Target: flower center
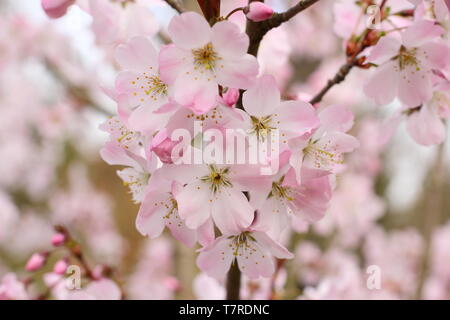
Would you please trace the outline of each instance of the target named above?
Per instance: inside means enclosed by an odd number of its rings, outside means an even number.
[[[207,175],[199,179],[202,181],[209,184],[212,191],[215,193],[222,187],[231,187],[232,185],[230,181],[228,180],[227,176],[229,172],[229,168],[218,168],[213,165],[209,165],[210,173]]]
[[[317,146],[316,142],[311,140],[308,145],[303,151],[304,155],[308,157],[312,157],[314,163],[316,167],[320,169],[320,168],[329,166],[333,164],[342,164],[343,162],[341,154],[335,153],[329,148],[329,143],[327,143],[321,147]]]
[[[415,67],[418,72],[420,69],[419,61],[417,58],[417,49],[415,48],[408,50],[404,47],[402,46],[400,49],[399,55],[395,58],[399,60],[398,61],[400,70],[404,70],[405,68],[410,66]]]
[[[252,243],[256,241],[250,233],[250,232],[246,231],[237,236],[230,236],[233,240],[231,244],[230,245],[232,249],[234,257],[241,256],[243,255],[241,254],[247,254],[247,257],[257,250],[252,246]]]
[[[202,67],[207,70],[213,70],[215,66],[216,61],[221,59],[218,55],[214,50],[212,43],[208,43],[208,44],[201,48],[193,50],[192,51],[194,58],[194,62],[196,66]]]
[[[144,190],[148,183],[150,176],[149,172],[141,172],[133,168],[126,168],[116,172],[123,181],[124,186],[129,187],[130,191],[135,202],[140,202],[143,190]]]
[[[251,117],[252,124],[252,128],[250,132],[252,134],[256,134],[258,138],[258,140],[263,141],[265,140],[268,135],[269,135],[271,130],[275,129],[276,128],[271,126],[272,119],[272,115],[268,115],[270,116],[266,116],[259,118],[252,116]]]
[[[148,99],[155,101],[157,101],[159,97],[164,97],[168,95],[168,91],[167,86],[164,82],[162,82],[158,75],[147,74],[145,71],[143,74],[137,77],[131,83],[134,87],[133,95],[138,98],[142,102]]]
[[[108,131],[112,136],[115,141],[122,147],[128,150],[133,148],[141,143],[140,141],[141,137],[138,132],[131,131],[127,128],[123,124],[120,120],[114,118],[108,119],[108,127],[109,125]]]
[[[272,189],[270,193],[269,194],[268,198],[273,197],[273,196],[281,200],[285,199],[289,201],[293,201],[295,199],[290,195],[291,191],[289,187],[284,187],[283,188],[282,183],[284,179],[284,175],[279,181],[275,182],[272,183]]]

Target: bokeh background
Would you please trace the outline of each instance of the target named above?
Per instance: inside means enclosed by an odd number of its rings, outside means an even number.
[[[97,127],[116,111],[114,103],[104,92],[113,85],[118,68],[113,59],[113,47],[123,40],[124,33],[114,38],[95,28],[96,21],[79,6],[70,7],[67,16],[51,21],[43,11],[38,0],[0,0],[0,277],[12,271],[22,278],[42,276],[49,268],[30,275],[23,267],[33,253],[52,249],[50,241],[56,224],[65,226],[80,243],[90,265],[106,265],[112,268],[128,299],[223,298],[224,290],[220,283],[199,273],[195,264],[196,250],[185,247],[167,235],[155,240],[148,240],[137,232],[134,222],[138,209],[115,172],[118,168],[107,165],[99,158],[99,150],[108,137]],[[254,281],[244,280],[243,298],[359,299],[391,298],[396,299],[428,298],[445,299],[450,298],[450,188],[449,169],[450,149],[447,144],[425,148],[415,143],[401,125],[388,142],[383,137],[386,130],[385,120],[397,109],[395,105],[377,107],[363,96],[361,85],[371,70],[353,70],[346,82],[332,89],[323,104],[343,104],[354,111],[356,119],[352,133],[360,139],[361,147],[347,158],[347,167],[337,178],[335,195],[326,219],[291,236],[286,246],[297,255],[293,261],[286,262],[273,279]],[[333,13],[333,1],[324,0],[269,34],[262,43],[259,59],[264,71],[275,76],[286,97],[306,98],[317,93],[344,61],[343,41],[339,36]],[[140,1],[148,17],[140,27],[160,46],[167,40],[165,28],[174,11],[161,0]],[[380,290],[369,290],[366,284],[369,265],[380,266],[383,284]],[[221,6],[224,14],[245,1],[225,0]],[[289,6],[289,1],[268,1],[278,12]],[[196,1],[184,1],[186,7],[199,12]]]

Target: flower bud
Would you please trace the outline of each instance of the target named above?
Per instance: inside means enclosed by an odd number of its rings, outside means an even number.
[[[75,3],[75,0],[41,0],[41,3],[42,7],[46,13],[50,18],[55,18],[53,19],[59,18],[65,15],[67,11],[68,7]]]
[[[246,14],[247,18],[255,22],[263,21],[269,18],[273,15],[274,12],[272,8],[261,2],[251,2],[247,8],[247,10]]]
[[[55,246],[55,247],[63,245],[66,240],[66,236],[65,235],[61,233],[58,233],[53,236],[51,241],[53,246]]]
[[[223,95],[221,101],[221,102],[225,104],[226,106],[231,107],[238,101],[239,97],[239,90],[234,88],[229,88]]]
[[[176,141],[174,141],[167,137],[167,133],[165,129],[159,132],[154,138],[152,142],[151,151],[155,152],[155,153],[163,163],[165,163],[169,164],[173,163],[172,154],[173,148],[179,143]]]
[[[54,266],[54,270],[53,268],[54,273],[61,275],[65,273],[68,267],[68,264],[66,260],[59,260]]]
[[[43,267],[46,261],[47,255],[45,254],[40,253],[36,253],[32,255],[28,261],[25,268],[26,270],[31,272],[36,271]]]

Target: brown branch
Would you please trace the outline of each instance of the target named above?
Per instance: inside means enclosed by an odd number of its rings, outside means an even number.
[[[247,33],[250,39],[250,43],[248,52],[256,57],[259,47],[260,43],[263,38],[267,32],[274,28],[278,27],[285,22],[289,20],[295,16],[299,13],[308,8],[320,0],[302,0],[292,7],[286,11],[281,13],[274,13],[272,17],[266,20],[259,22],[254,22],[250,20],[247,20]]]
[[[241,273],[238,266],[237,261],[234,261],[228,273],[227,277],[226,290],[227,294],[226,299],[229,300],[239,300],[240,298],[240,291]]]
[[[164,0],[165,2],[179,13],[181,14],[182,13],[186,11],[181,5],[178,0]]]
[[[353,61],[348,62],[343,65],[332,79],[328,80],[327,84],[326,85],[317,95],[313,97],[310,101],[311,104],[315,104],[321,102],[321,101],[325,95],[333,86],[338,84],[345,80],[345,79],[351,70],[355,65],[356,60],[351,60]]]

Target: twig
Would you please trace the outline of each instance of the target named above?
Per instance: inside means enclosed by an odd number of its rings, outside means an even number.
[[[179,13],[181,14],[181,13],[185,12],[185,10],[181,5],[178,0],[164,0],[165,2]]]
[[[302,0],[292,7],[286,11],[281,13],[274,13],[272,17],[266,20],[259,22],[254,22],[250,20],[247,20],[247,33],[250,39],[250,43],[248,52],[256,57],[259,47],[260,43],[263,38],[268,31],[279,26],[292,18],[315,3],[320,0]]]
[[[321,101],[325,95],[333,86],[338,84],[345,80],[345,79],[353,67],[355,66],[356,60],[351,60],[353,61],[348,62],[343,65],[332,79],[328,80],[327,84],[326,85],[317,95],[313,97],[310,101],[311,104],[315,104]]]

